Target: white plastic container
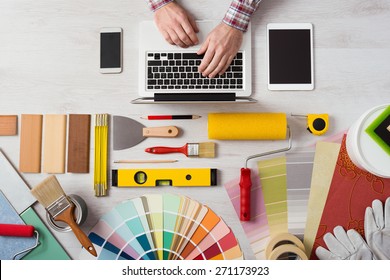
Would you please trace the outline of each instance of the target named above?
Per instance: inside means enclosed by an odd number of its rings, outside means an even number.
[[[364,131],[390,104],[385,104],[373,108],[365,112],[350,128],[347,134],[346,143],[347,152],[353,163],[360,168],[369,172],[379,177],[390,178],[390,156]]]

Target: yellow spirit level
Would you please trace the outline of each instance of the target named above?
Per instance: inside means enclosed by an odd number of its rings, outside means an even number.
[[[217,186],[217,169],[207,168],[191,168],[189,169],[184,168],[180,169],[112,169],[112,187],[145,187],[168,186],[180,187],[207,186]]]

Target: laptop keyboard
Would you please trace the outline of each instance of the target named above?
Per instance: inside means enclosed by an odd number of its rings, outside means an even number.
[[[203,77],[198,71],[198,67],[201,63],[203,56],[197,55],[196,53],[180,52],[149,52],[147,55],[147,90],[160,90],[169,89],[182,90],[194,89],[217,90],[230,89],[239,90],[243,90],[243,56],[242,52],[237,53],[231,64],[223,75],[219,75],[213,78]]]

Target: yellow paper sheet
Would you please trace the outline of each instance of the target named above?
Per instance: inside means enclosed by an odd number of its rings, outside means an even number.
[[[341,145],[337,143],[317,142],[316,147],[313,169],[310,193],[309,197],[307,217],[306,225],[304,235],[304,243],[306,250],[306,254],[310,256],[324,207],[336,164],[340,148]]]

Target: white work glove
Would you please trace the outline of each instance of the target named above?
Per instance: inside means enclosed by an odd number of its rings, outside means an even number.
[[[371,207],[366,208],[364,224],[365,236],[368,244],[371,249],[375,255],[377,259],[386,260],[390,260],[390,197],[386,199],[384,210],[381,200],[374,200]]]
[[[322,247],[318,247],[316,250],[317,257],[321,260],[372,260],[374,256],[373,255],[370,249],[362,237],[358,232],[353,229],[349,229],[346,233],[342,226],[338,226],[334,228],[334,235],[330,233],[325,234],[323,238],[328,250]]]

